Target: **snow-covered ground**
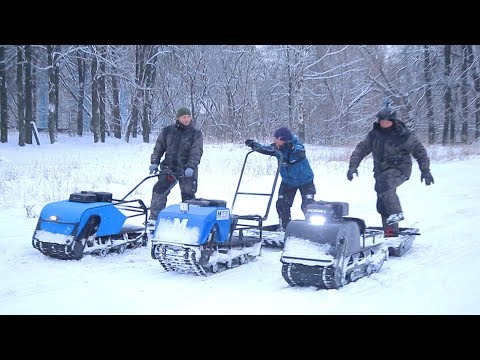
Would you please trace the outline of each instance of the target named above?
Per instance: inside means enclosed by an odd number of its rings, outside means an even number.
[[[379,272],[336,290],[290,287],[281,276],[280,250],[263,247],[261,256],[249,263],[206,277],[167,272],[150,255],[150,245],[118,254],[112,253],[105,257],[86,256],[79,261],[65,261],[47,257],[32,247],[31,240],[41,208],[48,202],[67,199],[70,193],[82,190],[108,191],[121,198],[147,175],[152,144],[145,144],[134,138],[130,144],[109,137],[105,144],[93,144],[91,138],[60,137],[59,142],[51,145],[43,133],[40,145],[17,146],[15,137],[10,134],[9,143],[0,144],[0,314],[480,314],[480,290],[476,280],[479,269],[480,247],[476,233],[480,218],[480,150],[472,148],[464,149],[433,147],[427,148],[432,158],[431,170],[436,183],[428,188],[421,181],[416,161],[411,179],[398,189],[406,218],[400,226],[419,228],[421,233],[416,239],[410,252],[400,258],[390,257]],[[375,209],[376,196],[374,191],[371,159],[366,159],[359,168],[359,175],[351,183],[345,178],[349,149],[330,149],[307,145],[307,153],[315,173],[316,200],[344,201],[350,204],[350,216],[363,218],[369,226],[379,226],[380,218]],[[198,197],[227,200],[227,206],[231,205],[247,148],[241,142],[232,145],[206,144],[200,170]],[[252,188],[270,188],[268,170],[272,168],[271,158],[259,155],[254,165],[247,167],[245,183]],[[149,204],[154,181],[148,180],[131,195]],[[239,204],[239,209],[261,214],[264,205],[251,198],[247,204]],[[300,210],[300,198],[298,194],[292,210],[293,218],[304,219]],[[170,194],[168,204],[179,203],[180,197],[178,186]],[[273,203],[268,220],[276,223],[277,217]]]

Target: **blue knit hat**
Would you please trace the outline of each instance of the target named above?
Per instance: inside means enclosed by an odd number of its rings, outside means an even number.
[[[291,141],[292,137],[292,135],[291,131],[287,128],[285,127],[281,127],[274,132],[274,137],[280,140],[285,141]]]

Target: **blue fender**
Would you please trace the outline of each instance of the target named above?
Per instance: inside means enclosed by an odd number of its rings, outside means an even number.
[[[53,202],[45,205],[41,212],[37,227],[37,230],[42,230],[57,234],[72,235],[76,236],[83,228],[90,217],[95,215],[100,217],[100,224],[97,232],[97,236],[105,236],[119,234],[127,217],[117,209],[112,203],[106,202],[83,203],[64,200],[63,201]],[[72,233],[76,227],[77,230],[75,234]],[[55,216],[57,220],[50,220]]]

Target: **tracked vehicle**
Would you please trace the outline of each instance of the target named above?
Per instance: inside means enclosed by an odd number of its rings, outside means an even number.
[[[271,177],[272,185],[269,192],[245,191],[241,185],[245,168],[247,163],[254,151],[249,151],[245,157],[231,209],[226,207],[226,200],[220,200],[199,198],[168,206],[160,212],[156,223],[156,227],[152,238],[151,257],[159,262],[166,271],[173,271],[198,275],[205,275],[227,269],[246,263],[260,255],[265,233],[264,221],[267,219],[278,178],[280,162],[276,159],[274,173]],[[231,211],[234,207],[240,195],[245,196],[262,196],[266,201],[266,208],[264,214],[236,214]],[[279,226],[269,225],[268,230]]]
[[[125,200],[131,193],[146,180],[158,175],[150,175],[145,178],[121,199],[114,199],[110,192],[83,191],[70,194],[69,199],[55,202],[48,203],[41,211],[32,239],[32,246],[47,256],[66,260],[73,259],[79,260],[86,254],[104,256],[113,251],[121,254],[127,249],[148,245],[148,235],[146,225],[148,209],[141,199]],[[141,220],[135,223],[134,218]]]
[[[282,276],[290,286],[312,286],[321,289],[336,289],[380,270],[384,262],[391,256],[401,256],[410,249],[416,235],[420,235],[417,228],[400,228],[396,237],[385,236],[384,227],[366,227],[364,220],[358,218],[348,217],[348,203],[342,202],[334,202],[318,201],[307,208],[305,220],[293,220],[289,223],[285,232],[284,246],[280,260],[282,264]]]

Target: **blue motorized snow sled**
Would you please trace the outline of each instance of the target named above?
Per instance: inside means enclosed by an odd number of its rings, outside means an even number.
[[[118,200],[112,198],[112,193],[107,192],[85,191],[70,194],[69,199],[50,203],[44,206],[40,214],[35,231],[32,238],[32,245],[45,255],[61,259],[80,259],[86,254],[106,255],[111,251],[122,253],[128,248],[134,248],[147,245],[148,241],[147,225],[147,215],[148,209],[141,199],[125,200],[131,193],[146,180],[158,176],[154,174],[146,177],[122,198]],[[135,224],[127,220],[139,217],[144,219],[143,223]]]
[[[159,213],[152,239],[151,257],[159,261],[165,270],[198,275],[204,275],[226,269],[241,264],[260,256],[264,232],[264,222],[267,218],[278,177],[281,162],[274,158],[276,168],[272,170],[272,187],[268,193],[240,191],[240,185],[247,160],[254,151],[249,151],[246,155],[231,208],[226,208],[226,200],[218,200],[199,198],[188,200],[179,204],[168,206]],[[238,194],[253,196],[262,196],[266,201],[266,210],[264,214],[232,214]]]

